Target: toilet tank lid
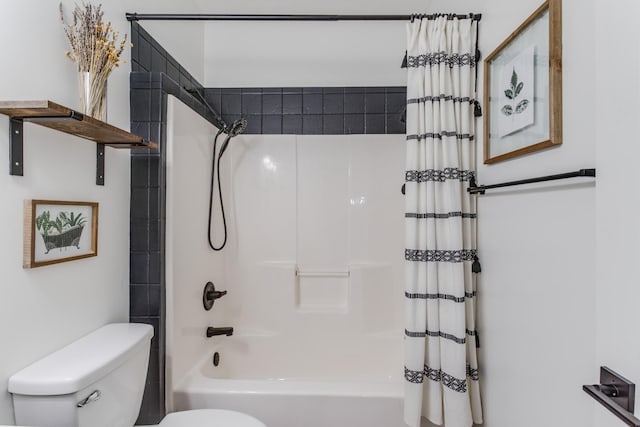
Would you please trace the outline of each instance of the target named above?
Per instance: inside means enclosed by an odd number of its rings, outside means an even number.
[[[28,395],[60,395],[74,393],[86,387],[100,379],[122,364],[130,357],[130,352],[146,341],[146,351],[148,351],[148,342],[153,336],[153,327],[146,324],[123,323],[106,325],[73,342],[65,347],[26,367],[9,378],[8,391],[15,394]]]

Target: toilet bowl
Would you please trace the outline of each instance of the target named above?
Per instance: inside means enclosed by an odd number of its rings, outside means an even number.
[[[139,413],[148,365],[150,344],[154,329],[148,324],[123,324],[106,325],[36,362],[13,375],[9,380],[8,390],[12,395],[16,424],[22,426],[55,427],[132,427]],[[266,427],[262,422],[249,415],[233,411],[217,409],[202,409],[169,413],[157,427]]]

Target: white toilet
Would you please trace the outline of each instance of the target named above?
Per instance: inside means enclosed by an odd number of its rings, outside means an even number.
[[[17,425],[45,427],[132,427],[139,413],[144,388],[153,328],[145,324],[109,324],[72,343],[66,347],[38,361],[15,374],[9,379],[8,390],[13,394],[13,403]],[[166,427],[266,427],[263,423],[246,414],[227,410],[202,409],[172,413],[166,416],[158,426]]]

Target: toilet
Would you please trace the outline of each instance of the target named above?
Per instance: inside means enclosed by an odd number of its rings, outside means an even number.
[[[153,327],[145,324],[122,323],[106,325],[14,374],[8,381],[8,390],[12,395],[16,424],[22,426],[55,427],[132,427],[139,413],[145,383]],[[235,411],[216,409],[197,409],[167,414],[158,427],[266,427],[263,423],[251,416]]]

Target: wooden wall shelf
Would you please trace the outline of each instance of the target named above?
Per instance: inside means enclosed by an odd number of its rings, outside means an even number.
[[[96,119],[47,100],[37,100],[35,101],[0,101],[0,113],[10,116],[10,174],[23,176],[23,121],[31,122],[92,141],[98,144],[97,149],[97,167],[96,182],[99,186],[104,184],[104,146],[123,149],[157,149],[157,144]]]

